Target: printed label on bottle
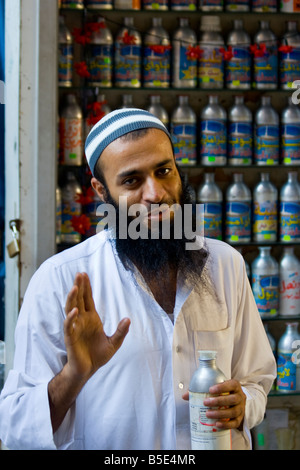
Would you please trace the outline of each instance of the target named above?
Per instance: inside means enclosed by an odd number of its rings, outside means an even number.
[[[271,46],[266,48],[265,54],[261,57],[254,57],[254,85],[268,85],[272,84],[273,85],[277,83],[278,63],[277,46]]]
[[[216,203],[210,202],[204,204],[204,236],[210,238],[222,240],[222,203]]]
[[[70,243],[76,243],[80,241],[81,237],[79,233],[75,229],[73,225],[73,217],[81,216],[81,205],[74,200],[67,200],[63,199],[62,204],[61,230],[61,238],[63,242]]]
[[[163,86],[168,86],[170,81],[170,59],[171,57],[170,50],[166,49],[162,49],[161,52],[157,51],[149,46],[146,46],[144,50],[144,85],[147,86],[148,85],[160,87]]]
[[[252,163],[252,147],[253,143],[252,132],[252,125],[249,123],[230,123],[229,127],[228,146],[228,163],[234,165],[243,164],[247,165]]]
[[[285,85],[287,87],[292,88],[292,84],[295,80],[299,80],[300,72],[300,48],[293,46],[291,51],[286,53],[284,52],[280,52],[280,81],[281,85]]]
[[[285,270],[280,276],[280,292],[279,290],[280,298],[280,315],[300,315],[300,272],[292,270]]]
[[[249,0],[245,0],[231,1],[230,0],[226,2],[226,8],[233,11],[235,10],[239,11],[242,7],[243,11],[247,6],[249,9],[250,5],[250,1]]]
[[[278,314],[279,304],[279,275],[261,275],[253,273],[252,276],[252,285],[253,293],[256,303],[259,312],[262,317],[267,316],[273,316]]]
[[[60,140],[62,161],[60,162],[64,165],[81,165],[82,163],[83,148],[82,133],[82,120],[80,119],[60,118]]]
[[[279,163],[279,126],[273,125],[263,125],[261,126],[255,126],[255,148],[254,155],[255,163],[262,164],[271,165]]]
[[[201,44],[201,50],[203,50],[199,62],[199,84],[205,84],[211,86],[212,88],[217,85],[217,87],[222,87],[224,79],[224,61],[223,56],[220,51],[220,47],[216,47],[206,46]]]
[[[299,165],[300,163],[300,124],[292,123],[294,124],[283,124],[281,134],[281,147],[282,159],[284,164]]]
[[[149,9],[158,10],[162,7],[168,7],[168,0],[143,0],[143,8],[145,9]]]
[[[128,45],[116,44],[115,65],[115,81],[117,85],[128,86],[140,86],[141,82],[141,47],[137,45]]]
[[[203,120],[201,123],[201,158],[206,160],[212,164],[223,164],[226,159],[227,135],[227,131],[225,122],[214,120]]]
[[[218,7],[222,7],[223,9],[223,0],[200,0],[200,6],[205,7],[211,7],[215,8]]]
[[[277,390],[296,390],[296,365],[293,361],[293,353],[284,352],[282,351],[278,351],[277,362]]]
[[[277,11],[277,1],[275,0],[252,0],[252,9],[258,9],[261,11],[267,12],[270,11]]]
[[[113,47],[110,45],[95,45],[90,47],[91,56],[88,61],[88,69],[91,75],[87,80],[90,84],[97,82],[99,85],[106,86],[111,86],[112,76],[112,53]]]
[[[232,242],[237,242],[250,241],[251,233],[251,207],[250,203],[246,202],[226,202],[226,240]]]
[[[197,153],[196,149],[197,143],[197,128],[196,124],[188,123],[190,124],[179,124],[171,123],[171,132],[174,149],[175,158],[177,164],[196,164],[197,158]]]
[[[179,79],[183,81],[186,80],[193,80],[195,83],[196,86],[197,78],[197,60],[189,57],[188,53],[188,49],[187,47],[180,44],[179,57],[180,57],[179,68]]]
[[[253,234],[260,235],[260,240],[273,240],[277,238],[277,201],[266,201],[262,202],[254,201],[253,222]]]
[[[69,44],[59,44],[59,48],[58,71],[58,79],[59,85],[69,84],[70,85],[72,84],[73,62],[73,45]]]
[[[236,46],[232,46],[232,57],[227,61],[226,68],[226,84],[232,87],[238,88],[242,85],[251,85],[251,59],[250,50],[248,47]]]
[[[296,202],[280,202],[280,219],[279,223],[280,231],[280,241],[291,242],[300,240],[300,203]]]
[[[61,7],[64,8],[78,8],[83,9],[84,7],[84,0],[61,0]]]
[[[111,0],[87,0],[87,8],[93,8],[91,7],[98,8],[102,8],[108,6],[112,7],[113,1]]]

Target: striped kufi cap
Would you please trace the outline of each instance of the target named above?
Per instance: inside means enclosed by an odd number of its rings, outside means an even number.
[[[171,140],[171,137],[167,129],[159,119],[149,112],[141,109],[133,108],[123,108],[112,111],[97,122],[90,132],[86,140],[85,147],[85,152],[88,164],[93,175],[96,164],[105,148],[113,141],[126,134],[139,129],[148,128],[156,128],[164,131]]]

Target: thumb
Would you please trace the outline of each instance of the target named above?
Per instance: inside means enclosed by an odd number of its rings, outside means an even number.
[[[119,349],[123,342],[129,330],[130,323],[130,319],[128,318],[123,318],[118,325],[116,332],[110,337],[110,340],[116,350]]]

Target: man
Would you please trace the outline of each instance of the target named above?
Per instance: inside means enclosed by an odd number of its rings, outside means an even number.
[[[187,249],[187,240],[183,228],[179,237],[176,221],[179,212],[164,210],[172,207],[185,209],[190,201],[189,192],[178,172],[168,131],[159,120],[147,112],[136,109],[122,109],[110,113],[93,128],[86,141],[86,154],[93,176],[91,184],[103,201],[112,205],[117,213],[115,225],[71,249],[53,257],[42,265],[32,279],[25,296],[16,332],[16,352],[14,369],[10,373],[0,400],[0,437],[9,448],[68,449],[190,449],[188,388],[191,377],[198,365],[198,349],[215,349],[218,353],[218,366],[229,380],[210,389],[217,396],[208,400],[207,416],[215,419],[220,429],[232,429],[233,449],[250,449],[249,429],[261,421],[265,410],[267,394],[275,377],[275,362],[254,301],[242,258],[237,251],[222,242],[195,237],[193,249]],[[149,237],[125,237],[119,222],[125,217],[118,202],[122,199],[127,201],[128,211],[137,203],[140,211],[128,217],[126,229],[139,220],[140,231]],[[171,239],[164,239],[162,228],[165,221],[171,222]],[[151,230],[153,225],[159,228],[154,234]],[[165,208],[158,212],[157,204]]]

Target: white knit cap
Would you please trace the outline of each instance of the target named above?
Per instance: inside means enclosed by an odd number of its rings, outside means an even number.
[[[112,111],[97,122],[90,132],[86,140],[85,147],[85,152],[88,164],[93,175],[96,164],[104,149],[113,141],[126,134],[135,130],[146,128],[156,128],[165,132],[172,142],[171,137],[167,129],[159,119],[147,111],[135,108],[123,108]]]

